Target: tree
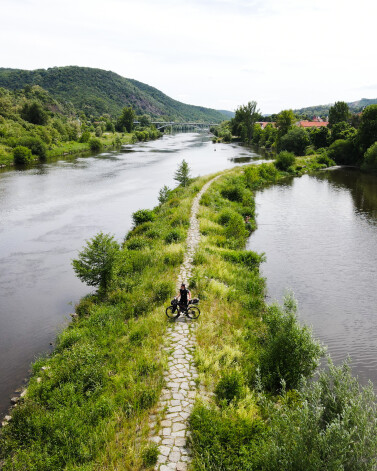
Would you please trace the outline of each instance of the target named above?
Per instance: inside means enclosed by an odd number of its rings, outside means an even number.
[[[310,138],[312,143],[317,149],[319,148],[323,148],[328,146],[329,136],[329,130],[327,126],[320,126],[322,127],[318,128],[311,129],[310,134]]]
[[[174,179],[179,182],[179,184],[183,186],[184,187],[188,186],[190,179],[190,169],[187,162],[184,159],[179,166],[174,176]]]
[[[109,286],[113,273],[114,263],[119,252],[119,245],[110,234],[104,234],[101,232],[87,242],[85,247],[79,254],[78,258],[72,261],[73,269],[80,280],[91,286],[97,286],[99,289],[99,293],[105,295]]]
[[[89,140],[89,146],[91,151],[96,152],[101,152],[103,149],[103,145],[100,139],[96,137],[94,137]]]
[[[281,137],[279,144],[279,148],[282,150],[286,150],[292,152],[296,155],[304,155],[306,147],[310,144],[310,140],[308,134],[305,129],[297,127],[293,128],[288,133]]]
[[[120,116],[117,121],[116,128],[118,131],[122,132],[126,131],[130,133],[133,129],[134,125],[134,122],[136,115],[132,107],[124,107]]]
[[[352,140],[339,139],[332,143],[328,149],[328,157],[333,160],[339,165],[355,164],[359,157],[356,151]]]
[[[232,131],[234,135],[241,136],[242,140],[249,143],[251,142],[253,135],[253,131],[255,122],[260,118],[259,110],[257,110],[257,105],[256,101],[250,101],[247,105],[243,105],[238,108],[235,113],[232,123]]]
[[[163,204],[168,201],[171,191],[169,187],[165,185],[159,190],[159,194],[158,199],[160,204]]]
[[[282,110],[277,116],[276,124],[279,131],[279,137],[281,137],[285,135],[292,127],[296,119],[294,114],[292,110],[288,110]]]
[[[151,119],[149,115],[145,114],[138,117],[138,120],[140,124],[140,126],[145,127],[146,127],[150,126],[151,122]]]
[[[349,107],[348,107],[347,103],[343,102],[344,101],[339,101],[334,104],[329,110],[329,126],[330,128],[335,124],[343,121],[348,122],[350,115]]]
[[[33,102],[31,103],[25,103],[21,111],[21,117],[25,120],[33,124],[39,125],[43,125],[47,123],[48,118],[47,114],[39,102]]]
[[[364,156],[364,160],[362,166],[363,169],[376,171],[377,169],[377,142],[376,142],[365,152]]]
[[[348,139],[356,135],[356,129],[354,128],[348,123],[344,121],[342,121],[333,125],[331,129],[331,142],[333,142],[339,139]]]
[[[366,107],[361,117],[360,126],[358,132],[358,136],[361,148],[364,153],[373,143],[377,141],[377,105],[371,105]]]

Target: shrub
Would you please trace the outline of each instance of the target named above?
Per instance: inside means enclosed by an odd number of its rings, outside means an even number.
[[[321,153],[323,154],[318,155],[316,159],[317,163],[322,165],[326,165],[326,167],[329,167],[335,165],[335,162],[331,159],[330,159],[326,153]]]
[[[155,284],[153,288],[154,296],[157,302],[161,302],[165,300],[173,295],[175,291],[174,284],[168,281],[160,281]]]
[[[89,142],[91,135],[89,131],[87,130],[85,130],[81,135],[81,136],[79,140],[79,142],[84,143],[85,143]]]
[[[127,244],[127,249],[130,250],[141,250],[148,246],[148,242],[144,239],[140,237],[133,237]]]
[[[216,387],[215,392],[217,399],[220,403],[224,401],[228,406],[231,401],[237,401],[241,397],[242,387],[242,379],[241,375],[238,370],[233,370],[233,371],[225,373],[221,378]]]
[[[13,155],[15,164],[22,165],[24,165],[31,162],[32,158],[32,154],[30,149],[26,147],[22,146],[17,146],[13,151]]]
[[[225,209],[219,214],[218,219],[218,223],[224,226],[228,224],[231,218],[234,213],[235,212],[230,209]]]
[[[148,209],[142,209],[137,211],[132,214],[132,218],[135,225],[136,226],[137,226],[146,222],[153,221],[155,217],[155,215],[153,211]]]
[[[89,315],[94,305],[95,297],[90,295],[87,296],[82,298],[79,302],[75,307],[75,311],[78,315],[80,317],[84,317]]]
[[[282,389],[282,383],[283,381],[288,389],[297,389],[304,378],[310,377],[314,372],[319,363],[320,358],[323,353],[323,349],[317,341],[313,339],[310,329],[305,326],[301,327],[298,322],[296,315],[297,306],[292,296],[288,296],[285,300],[283,309],[276,305],[269,307],[268,313],[265,317],[267,328],[266,340],[260,358],[260,371],[262,383],[268,391],[276,392]]]
[[[92,138],[89,140],[89,144],[90,150],[94,152],[98,152],[102,151],[103,147],[103,145],[99,138],[95,137],[96,138]]]
[[[184,159],[179,166],[174,176],[174,178],[180,185],[184,187],[188,186],[191,177],[190,176],[190,169],[187,162]]]
[[[47,157],[47,147],[45,143],[39,138],[35,137],[25,137],[27,138],[22,138],[18,140],[18,145],[28,147],[34,155],[38,156],[39,160],[41,161],[45,161]]]
[[[276,180],[278,176],[278,172],[275,166],[271,164],[264,163],[258,166],[258,171],[260,176],[262,180],[269,181],[274,181]]]
[[[235,250],[231,251],[227,251],[222,254],[224,259],[230,261],[234,263],[241,264],[247,267],[248,269],[253,270],[259,267],[261,263],[265,261],[265,257],[264,254],[260,255],[252,251],[248,251],[244,250],[238,251]]]
[[[221,193],[222,197],[235,202],[242,202],[243,197],[243,193],[242,188],[234,185],[229,187],[222,190]]]
[[[345,165],[354,163],[357,159],[357,154],[354,148],[352,141],[350,140],[339,139],[332,143],[328,149],[328,154],[329,158],[335,162],[340,165]]]
[[[172,229],[165,237],[165,243],[170,244],[172,243],[181,241],[183,239],[183,235],[182,234],[179,230],[175,229]]]
[[[276,168],[282,171],[287,171],[295,162],[295,155],[291,152],[285,151],[281,151],[278,155],[275,161],[275,164]]]
[[[242,246],[244,243],[248,233],[245,227],[245,223],[241,215],[237,213],[233,213],[233,214],[228,223],[225,229],[225,234],[228,239],[230,238],[234,240],[236,246]]]
[[[95,130],[95,136],[99,138],[102,136],[103,132],[101,126],[97,126]]]
[[[376,141],[373,145],[368,148],[364,155],[364,160],[362,166],[363,169],[372,170],[377,170],[377,143]]]
[[[142,451],[142,455],[143,465],[146,467],[150,467],[154,466],[157,462],[158,457],[159,453],[157,445],[153,444],[151,444],[146,448]]]
[[[159,190],[159,194],[158,199],[159,203],[162,204],[166,203],[169,199],[171,192],[170,188],[168,186],[164,185],[164,187]]]

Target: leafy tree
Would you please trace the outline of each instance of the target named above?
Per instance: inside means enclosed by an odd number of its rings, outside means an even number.
[[[246,142],[251,142],[253,134],[254,124],[258,120],[260,116],[256,101],[250,101],[247,105],[243,105],[238,108],[235,113],[235,116],[232,121],[232,131],[234,135],[241,136],[242,140]]]
[[[88,142],[91,136],[90,132],[88,130],[84,130],[81,135],[81,136],[79,140],[79,142],[84,143]]]
[[[97,126],[95,130],[95,133],[96,137],[100,138],[102,136],[103,132],[101,126]]]
[[[34,155],[38,156],[39,160],[43,162],[47,159],[47,147],[45,143],[40,139],[37,137],[25,137],[18,140],[18,144],[21,146],[28,147]]]
[[[174,180],[176,180],[181,185],[184,187],[188,186],[188,185],[190,181],[190,169],[187,162],[184,159],[179,166],[174,176]]]
[[[310,144],[310,140],[308,134],[305,129],[296,127],[288,131],[285,135],[281,137],[279,144],[279,149],[284,150],[288,150],[286,151],[292,152],[296,155],[304,155],[306,147]]]
[[[158,199],[160,204],[167,202],[171,193],[171,191],[169,187],[165,185],[159,190],[159,194]]]
[[[46,125],[48,118],[47,114],[40,103],[36,102],[26,103],[25,104],[22,109],[21,113],[21,117],[25,120],[33,124],[40,125]]]
[[[333,142],[339,139],[347,139],[351,138],[356,135],[356,129],[353,127],[348,123],[344,121],[342,121],[333,125],[331,129],[331,142]]]
[[[140,126],[145,127],[151,126],[150,125],[151,123],[151,119],[149,115],[148,115],[145,114],[138,117],[138,120],[140,124]]]
[[[322,127],[318,128],[311,129],[310,134],[309,136],[312,143],[317,149],[327,147],[329,142],[330,132],[327,126],[320,126]]]
[[[98,287],[101,294],[106,294],[108,288],[113,275],[114,264],[119,252],[119,245],[110,234],[104,234],[101,232],[89,240],[84,248],[79,254],[78,258],[72,261],[73,268],[79,279],[88,285]]]
[[[14,160],[15,164],[22,165],[24,165],[28,163],[32,160],[32,154],[31,150],[27,147],[21,146],[17,146],[13,151]]]
[[[134,111],[132,107],[124,107],[120,116],[117,121],[116,127],[118,131],[123,132],[125,131],[130,132],[133,130],[134,126],[134,121],[136,117],[135,111]]]
[[[366,107],[363,113],[362,113],[360,125],[358,132],[358,136],[361,148],[364,153],[373,143],[377,141],[377,105],[371,105]]]
[[[347,103],[343,102],[344,101],[339,101],[334,104],[329,110],[329,127],[332,128],[332,126],[343,121],[348,122],[350,115],[349,107],[348,107]]]
[[[285,135],[292,127],[296,119],[294,114],[292,110],[291,109],[289,110],[284,110],[280,112],[277,116],[276,124],[279,131],[279,137],[281,137]]]

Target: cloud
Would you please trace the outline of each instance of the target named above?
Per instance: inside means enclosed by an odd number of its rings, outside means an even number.
[[[75,64],[112,70],[124,76],[145,82],[158,88],[174,98],[182,97],[194,104],[223,109],[226,103],[230,109],[255,98],[263,112],[274,112],[284,108],[295,108],[340,100],[348,101],[350,92],[374,90],[372,85],[365,85],[365,77],[376,77],[377,67],[375,60],[375,21],[377,7],[369,0],[361,0],[356,4],[348,0],[328,0],[324,4],[302,0],[175,0],[109,0],[105,3],[101,0],[2,0],[3,23],[0,32],[0,42],[8,46],[2,48],[1,66],[33,69]]]

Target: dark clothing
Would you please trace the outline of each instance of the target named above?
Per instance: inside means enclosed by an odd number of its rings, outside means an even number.
[[[186,289],[180,289],[180,299],[179,304],[185,306],[187,306],[188,302],[188,297],[189,291]]]

